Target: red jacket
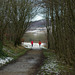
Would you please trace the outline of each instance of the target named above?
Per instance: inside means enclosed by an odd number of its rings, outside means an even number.
[[[33,41],[31,41],[31,44],[33,44]]]
[[[39,41],[39,46],[41,43],[41,41]]]

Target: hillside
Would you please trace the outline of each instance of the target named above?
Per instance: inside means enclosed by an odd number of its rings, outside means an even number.
[[[38,28],[45,28],[46,26],[45,27],[46,21],[47,20],[42,19],[44,20],[42,20],[31,22],[29,29],[30,30],[34,30]]]

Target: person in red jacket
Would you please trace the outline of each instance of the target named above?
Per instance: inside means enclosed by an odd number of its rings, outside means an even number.
[[[39,47],[41,45],[41,41],[39,41]]]
[[[33,48],[33,41],[31,41],[31,44]]]

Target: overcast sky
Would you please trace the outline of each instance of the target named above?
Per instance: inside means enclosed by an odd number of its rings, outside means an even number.
[[[37,6],[38,10],[37,8],[37,14],[32,20],[32,21],[36,21],[44,19],[43,15],[45,14],[42,14],[43,10],[43,8],[39,6]],[[36,9],[35,8],[35,10],[36,10]]]
[[[36,21],[44,19],[42,14],[39,15],[39,14],[35,16],[32,20],[32,21]]]

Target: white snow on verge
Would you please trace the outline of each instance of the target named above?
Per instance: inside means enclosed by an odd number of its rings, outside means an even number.
[[[0,60],[0,66],[4,65],[4,64],[9,62],[14,59],[10,57],[7,57],[3,59],[1,57]]]

